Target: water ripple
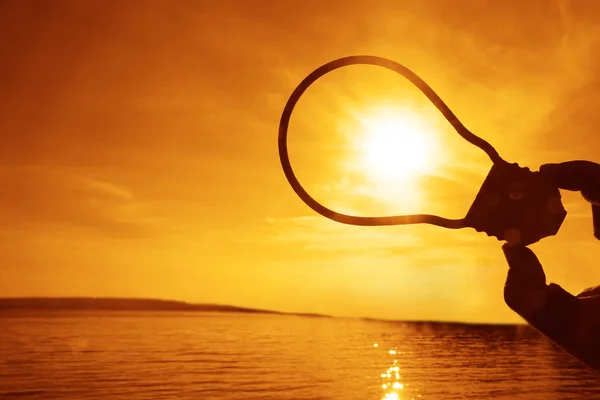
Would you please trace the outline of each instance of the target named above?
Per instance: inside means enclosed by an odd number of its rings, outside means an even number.
[[[176,313],[138,316],[134,313],[66,313],[60,317],[0,316],[0,398],[83,400],[96,399],[120,400],[207,399],[213,400],[326,399],[360,400],[455,399],[579,399],[600,398],[600,381],[597,375],[585,369],[558,350],[543,337],[519,327],[469,327],[335,319],[302,318],[285,316],[197,314]]]

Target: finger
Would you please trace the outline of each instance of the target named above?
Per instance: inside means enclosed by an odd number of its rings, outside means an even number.
[[[509,266],[507,281],[507,286],[513,286],[525,289],[529,288],[534,289],[545,288],[546,284],[546,277],[543,268],[536,255],[528,248],[524,246],[503,244],[502,248]]]
[[[554,164],[545,164],[540,167],[540,173],[552,180],[559,188],[574,191],[581,191],[584,197],[591,202],[600,202],[600,165],[589,161],[577,160]]]
[[[546,291],[547,290],[545,274],[539,261],[533,252],[529,249],[523,246],[511,246],[504,244],[503,249],[510,268],[509,269],[504,290],[504,299],[507,305],[526,320],[531,321],[533,317],[537,312],[545,307],[547,299]]]
[[[600,164],[594,163],[589,161],[577,160],[556,164],[548,164],[540,166],[540,172],[551,180],[560,188],[568,190],[580,191],[583,197],[592,204],[593,229],[593,233],[596,238],[600,240]]]
[[[593,228],[593,233],[595,237],[596,238],[600,240],[600,206],[593,204],[592,207]]]

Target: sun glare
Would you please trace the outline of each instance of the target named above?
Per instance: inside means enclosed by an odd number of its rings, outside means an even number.
[[[433,148],[432,129],[423,118],[419,118],[418,114],[413,112],[392,110],[383,112],[374,113],[362,119],[363,140],[360,146],[364,165],[368,170],[370,176],[380,180],[391,181],[402,181],[413,178],[427,171],[433,162]]]

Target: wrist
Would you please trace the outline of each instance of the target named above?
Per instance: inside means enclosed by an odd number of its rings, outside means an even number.
[[[534,311],[526,318],[530,324],[544,334],[560,344],[569,338],[570,336],[579,311],[579,299],[556,284],[550,284],[546,288],[543,300],[538,309]]]

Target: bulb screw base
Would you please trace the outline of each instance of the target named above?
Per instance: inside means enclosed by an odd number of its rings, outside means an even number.
[[[554,184],[546,179],[539,173],[517,164],[501,161],[494,164],[479,191],[465,218],[466,224],[476,230],[505,241],[511,245],[530,245],[546,237],[555,235],[558,231],[567,214],[562,204],[560,191]]]

